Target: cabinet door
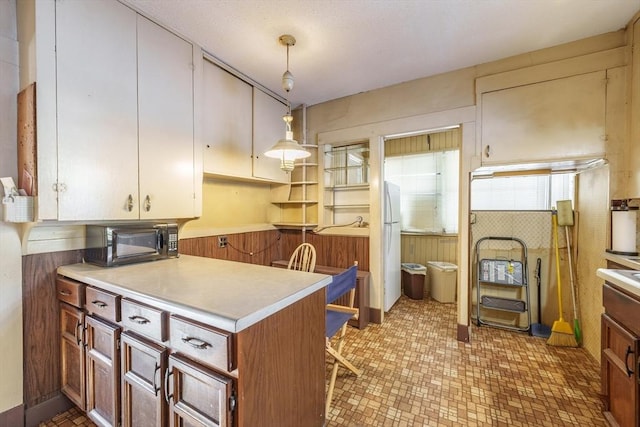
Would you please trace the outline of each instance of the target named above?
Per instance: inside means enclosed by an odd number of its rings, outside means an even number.
[[[235,408],[235,398],[233,394],[233,379],[222,376],[207,368],[175,354],[169,357],[170,397],[170,426],[205,426],[209,427],[216,426],[233,426],[232,413]]]
[[[138,15],[138,75],[139,155],[140,218],[145,219],[172,218],[193,218],[195,211],[194,180],[194,114],[193,91],[193,45],[143,17]]]
[[[605,127],[606,77],[604,71],[580,75],[490,92],[482,94],[481,104],[482,120],[481,126],[482,154],[482,164],[509,164],[574,158],[601,157],[605,152]]]
[[[602,392],[605,397],[605,414],[608,418],[612,417],[620,427],[638,427],[638,374],[636,370],[638,366],[638,338],[625,329],[608,315],[602,314],[602,351],[601,360]]]
[[[634,142],[629,145],[629,150],[625,155],[629,160],[631,177],[629,181],[629,186],[628,193],[624,197],[640,198],[640,168],[634,166],[640,163],[640,144],[637,142],[640,137],[640,72],[636,71],[640,69],[640,50],[634,47],[632,54],[630,68],[633,72],[631,74],[630,107],[631,111],[630,130],[631,134],[629,140]],[[637,46],[640,41],[640,18],[633,23],[632,27],[633,47]]]
[[[214,174],[247,178],[252,177],[252,87],[248,84],[208,61],[204,61],[203,80],[203,116],[204,172]]]
[[[85,320],[86,326],[86,364],[87,378],[86,382],[87,392],[87,415],[97,424],[101,426],[118,426],[120,419],[120,366],[119,345],[121,328],[117,326],[98,319],[92,316],[87,316]]]
[[[263,153],[268,150],[279,140],[285,138],[285,124],[283,117],[286,113],[286,107],[280,102],[260,90],[253,88],[253,104],[254,108],[253,115],[253,177],[268,179],[280,182],[289,182],[291,176],[280,169],[280,160],[267,157]]]
[[[167,368],[167,352],[166,348],[129,332],[124,332],[121,337],[122,346],[121,350],[122,356],[122,421],[124,427],[154,427],[167,425],[167,406],[164,396],[163,378]]]
[[[60,303],[61,348],[61,391],[79,408],[85,411],[85,368],[84,345],[84,315],[83,311],[65,303]]]
[[[137,219],[138,177],[137,102],[136,13],[120,3],[110,0],[72,1],[56,1],[56,30],[57,104],[58,220],[73,220]]]

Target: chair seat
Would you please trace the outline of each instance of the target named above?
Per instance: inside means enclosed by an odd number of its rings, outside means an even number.
[[[329,338],[333,337],[341,327],[353,317],[353,314],[349,313],[342,312],[326,309],[326,337]]]

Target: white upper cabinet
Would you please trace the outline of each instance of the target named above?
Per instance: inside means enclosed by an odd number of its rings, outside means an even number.
[[[285,136],[285,124],[282,118],[286,111],[284,104],[214,64],[205,60],[203,64],[203,109],[202,116],[204,155],[204,173],[246,180],[284,182],[289,182],[289,176],[281,170],[279,160],[266,157],[263,153]]]
[[[526,163],[564,159],[579,159],[604,157],[605,151],[605,139],[606,71],[598,71],[483,93],[481,97],[481,138],[482,146],[481,161],[482,165]]]
[[[136,20],[136,13],[118,2],[110,1],[96,1],[84,2],[58,1],[56,5],[56,60],[57,92],[57,185],[42,189],[47,192],[58,190],[57,220],[137,219],[138,215],[138,169]],[[44,159],[49,163],[56,159]]]
[[[138,91],[140,219],[161,217],[168,218],[186,218],[194,216],[194,115],[193,88],[193,48],[191,44],[143,17],[138,15]]]
[[[195,135],[194,62],[200,65],[201,55],[199,48],[152,22],[116,0],[66,1],[43,0],[35,2],[35,10],[25,8],[19,21],[34,32],[35,54],[21,58],[21,66],[30,71],[29,81],[37,81],[37,144],[38,220],[81,221],[192,218],[201,213],[201,148]]]
[[[214,174],[244,178],[252,176],[252,86],[237,78],[228,72],[207,61],[203,61],[203,134],[204,156],[204,172]]]
[[[264,152],[268,150],[279,140],[285,138],[285,124],[283,117],[286,113],[286,107],[280,102],[258,89],[254,88],[253,93],[253,103],[254,107],[253,122],[253,174],[255,177],[273,180],[280,182],[289,182],[289,175],[280,169],[280,160],[265,156]]]

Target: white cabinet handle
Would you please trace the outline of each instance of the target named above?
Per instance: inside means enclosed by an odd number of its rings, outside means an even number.
[[[151,208],[151,204],[150,197],[148,194],[145,198],[144,203],[144,210],[147,212],[149,212]]]
[[[134,206],[133,202],[133,198],[131,194],[129,194],[127,200],[127,209],[130,213],[132,211]]]
[[[486,158],[489,158],[491,154],[491,152],[490,145],[486,145],[484,152]]]

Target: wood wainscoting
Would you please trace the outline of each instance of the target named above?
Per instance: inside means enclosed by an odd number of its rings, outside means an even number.
[[[336,236],[305,233],[304,240],[301,231],[287,230],[271,230],[233,234],[226,234],[228,243],[226,248],[218,248],[218,235],[194,238],[181,239],[179,243],[179,252],[183,254],[235,261],[263,265],[270,265],[274,261],[282,259],[288,259],[298,245],[304,241],[314,245],[317,255],[316,264],[340,268],[346,268],[358,260],[359,270],[369,271],[369,238],[365,236]]]

